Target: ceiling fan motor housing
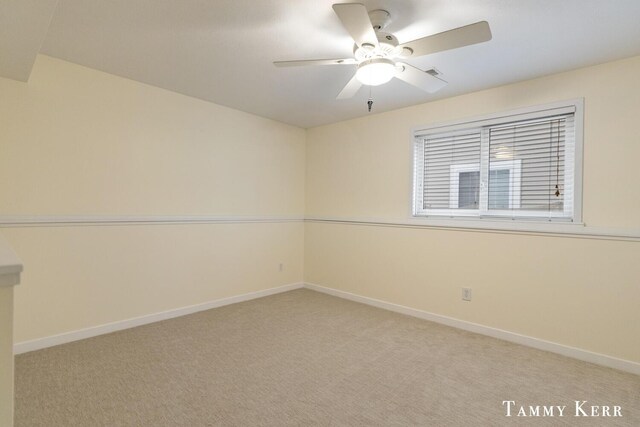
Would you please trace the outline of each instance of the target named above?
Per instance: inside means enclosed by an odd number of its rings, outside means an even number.
[[[356,43],[354,46],[354,55],[358,61],[377,57],[381,57],[385,58],[397,56],[403,51],[398,48],[398,40],[393,34],[382,32],[375,32],[379,43],[379,48],[377,48],[371,44],[364,43],[360,48]]]

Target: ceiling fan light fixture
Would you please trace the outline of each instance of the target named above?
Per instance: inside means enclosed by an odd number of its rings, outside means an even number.
[[[363,85],[376,86],[389,82],[396,74],[395,62],[387,58],[374,58],[361,62],[358,66],[356,77]]]
[[[402,61],[406,58],[422,56],[489,41],[492,37],[489,25],[486,21],[482,21],[427,36],[400,44],[395,35],[384,30],[390,21],[390,15],[388,11],[377,9],[369,12],[363,3],[335,3],[332,7],[343,26],[354,41],[353,58],[280,61],[273,63],[279,67],[287,67],[305,65],[357,65],[357,70],[336,98],[345,99],[353,97],[362,85],[375,86],[385,84],[395,77],[404,82],[429,93],[434,93],[448,84],[435,69],[422,70]]]

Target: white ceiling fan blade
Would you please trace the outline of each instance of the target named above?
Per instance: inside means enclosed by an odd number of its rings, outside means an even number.
[[[357,64],[356,60],[352,58],[348,58],[344,59],[328,59],[306,60],[282,61],[274,61],[273,64],[277,67],[293,67],[297,66],[318,65],[352,65]]]
[[[345,4],[334,4],[333,8],[345,28],[349,33],[359,47],[364,44],[368,44],[379,48],[378,40],[370,20],[367,10],[364,5],[357,3],[347,3]]]
[[[400,45],[401,48],[410,48],[413,52],[410,56],[415,57],[475,44],[491,40],[492,36],[489,24],[485,21],[481,21],[476,23],[450,30],[408,42]]]
[[[362,84],[356,77],[355,73],[354,75],[338,95],[335,99],[347,99],[353,97],[360,88],[361,88]]]
[[[447,85],[447,82],[439,78],[417,68],[405,63],[396,63],[404,68],[403,70],[397,73],[395,77],[423,90],[429,93],[433,93],[441,89]]]

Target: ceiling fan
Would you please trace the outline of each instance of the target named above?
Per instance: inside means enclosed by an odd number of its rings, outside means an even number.
[[[394,35],[383,31],[390,21],[390,13],[379,9],[368,12],[363,4],[355,3],[333,4],[333,9],[344,26],[355,42],[354,49],[354,58],[283,61],[275,61],[274,66],[283,67],[314,65],[348,65],[357,66],[356,73],[338,95],[337,99],[351,98],[364,85],[377,86],[388,82],[394,77],[432,94],[448,83],[440,78],[436,70],[423,71],[399,60],[420,56],[488,41],[492,38],[489,25],[486,20],[400,44]]]

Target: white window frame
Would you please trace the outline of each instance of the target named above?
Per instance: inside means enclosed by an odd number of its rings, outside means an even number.
[[[455,226],[459,222],[471,227],[486,228],[482,223],[492,221],[519,221],[526,223],[557,221],[582,225],[582,189],[584,100],[580,98],[556,103],[530,107],[445,123],[414,129],[412,135],[413,169],[412,167],[413,181],[411,217],[431,221],[434,225]],[[488,153],[489,147],[487,126],[505,124],[511,122],[528,120],[570,113],[574,114],[574,143],[572,148],[575,162],[567,167],[566,181],[573,179],[573,197],[565,199],[565,204],[571,204],[568,208],[572,214],[572,218],[565,218],[565,212],[551,212],[504,210],[505,211],[492,210],[488,214],[488,192],[480,191],[480,209],[467,210],[455,209],[423,209],[423,195],[424,185],[420,171],[424,169],[424,139],[430,135],[466,132],[475,129],[482,129],[481,160],[479,167],[481,172],[480,181],[481,187],[487,185],[489,177],[483,175],[488,175],[488,169],[484,163],[488,161]],[[512,164],[515,176],[518,167]],[[492,162],[492,166],[498,164],[502,161]],[[466,165],[458,165],[464,169]],[[450,208],[452,198],[450,193]]]

